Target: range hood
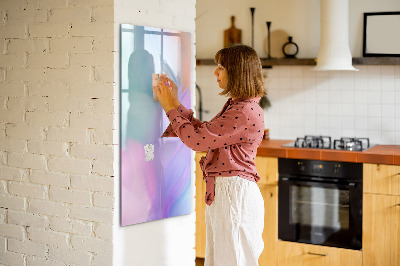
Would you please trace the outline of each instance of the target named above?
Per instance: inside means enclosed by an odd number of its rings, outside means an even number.
[[[352,66],[352,57],[349,46],[349,15],[348,0],[321,0],[321,31],[320,46],[317,60],[317,64],[314,70],[319,71],[344,70],[359,71]]]

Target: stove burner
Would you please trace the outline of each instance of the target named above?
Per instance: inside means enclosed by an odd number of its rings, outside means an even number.
[[[294,145],[295,147],[314,148],[318,148],[329,149],[331,146],[331,137],[325,136],[315,136],[307,135],[303,138],[297,138],[295,143]]]
[[[343,137],[332,142],[331,137],[327,136],[318,136],[306,135],[305,137],[301,137],[297,138],[295,142],[291,142],[282,146],[289,147],[306,148],[329,149],[341,150],[350,151],[363,151],[371,147],[370,143],[368,138],[358,138],[354,137],[354,138]]]
[[[367,138],[342,138],[339,140],[334,140],[334,143],[333,148],[336,149],[354,151],[362,151],[369,148],[370,146],[369,139]]]

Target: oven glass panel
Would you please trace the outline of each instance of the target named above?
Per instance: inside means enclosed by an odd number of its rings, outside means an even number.
[[[301,228],[310,228],[310,236],[313,243],[319,242],[321,243],[325,242],[330,235],[342,229],[349,229],[349,215],[350,211],[349,206],[349,190],[341,190],[337,188],[310,187],[306,186],[297,186],[293,185],[291,188],[290,224],[295,224]],[[321,233],[321,228],[324,228],[323,233]]]

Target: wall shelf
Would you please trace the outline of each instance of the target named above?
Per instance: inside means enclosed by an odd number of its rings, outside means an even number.
[[[282,66],[283,65],[316,65],[316,59],[312,58],[276,58],[270,59],[264,58],[260,58],[263,67],[270,67],[278,65]],[[363,57],[359,58],[353,58],[352,62],[354,66],[355,65],[400,65],[400,57]],[[196,66],[203,65],[215,65],[214,59],[196,59]]]
[[[400,57],[362,57],[360,58],[353,58],[353,65],[400,65]]]

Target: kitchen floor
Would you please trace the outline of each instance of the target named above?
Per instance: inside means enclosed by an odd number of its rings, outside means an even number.
[[[196,258],[195,262],[196,264],[196,266],[204,266],[204,259],[202,258]]]

